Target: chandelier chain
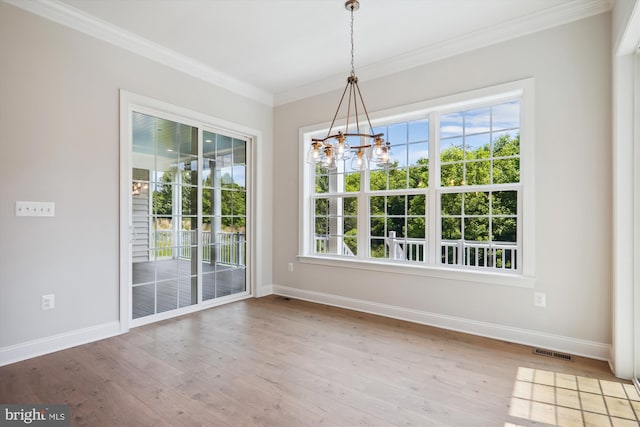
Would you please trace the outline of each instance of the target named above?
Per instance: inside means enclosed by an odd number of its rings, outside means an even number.
[[[352,6],[350,9],[350,14],[351,18],[350,23],[350,32],[351,52],[351,76],[355,75],[354,58],[354,9]]]

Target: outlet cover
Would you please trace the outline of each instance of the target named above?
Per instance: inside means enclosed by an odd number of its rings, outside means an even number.
[[[54,294],[50,294],[48,295],[44,295],[43,294],[41,304],[42,302],[42,310],[49,310],[55,308],[55,296]]]
[[[534,295],[534,306],[539,307],[546,307],[546,293],[540,292],[535,292]]]

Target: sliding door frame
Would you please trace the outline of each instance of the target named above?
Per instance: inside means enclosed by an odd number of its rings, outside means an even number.
[[[259,131],[234,123],[151,98],[129,92],[120,89],[120,204],[119,209],[120,225],[119,229],[120,255],[120,332],[124,333],[133,327],[202,310],[230,302],[253,297],[256,293],[256,263],[255,220],[256,216],[256,175],[254,170],[257,163],[257,146],[261,135]],[[202,294],[202,267],[199,259],[198,264],[198,301],[192,305],[132,320],[132,289],[131,240],[132,236],[131,221],[132,144],[132,112],[147,114],[198,128],[198,162],[202,161],[202,140],[204,131],[212,131],[244,140],[247,144],[246,169],[246,188],[248,196],[246,200],[246,287],[245,292],[203,301]],[[199,253],[201,255],[202,241],[201,233],[197,233]],[[202,182],[198,183],[198,199],[201,200]],[[202,225],[202,212],[198,209],[198,225]],[[202,172],[199,164],[199,178]]]

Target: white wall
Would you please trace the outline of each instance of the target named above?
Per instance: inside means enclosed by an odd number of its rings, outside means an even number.
[[[0,4],[0,183],[0,365],[3,353],[37,341],[111,324],[119,320],[119,205],[119,88],[124,89],[261,131],[266,155],[255,165],[263,190],[261,195],[263,216],[258,223],[260,236],[258,284],[271,285],[271,208],[273,109],[239,96],[4,3]],[[18,218],[14,216],[14,203],[19,200],[56,202],[56,216],[52,218]],[[40,310],[40,297],[44,294],[56,294],[56,309],[48,311]]]
[[[611,173],[611,15],[607,13],[447,59],[384,78],[360,82],[369,112],[530,77],[535,78],[536,250],[536,286],[531,289],[321,266],[297,262],[298,187],[302,178],[298,173],[298,147],[298,128],[330,120],[339,98],[337,91],[275,108],[274,140],[278,155],[275,159],[274,192],[274,288],[276,292],[320,300],[382,312],[428,319],[465,330],[532,343],[547,343],[560,349],[607,359],[611,337]],[[533,307],[533,291],[547,292],[547,308]],[[294,262],[294,273],[287,272],[287,262]]]

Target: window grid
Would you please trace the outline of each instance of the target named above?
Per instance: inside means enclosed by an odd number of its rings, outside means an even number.
[[[317,169],[314,178],[318,192],[311,195],[313,201],[319,198],[337,199],[347,196],[355,196],[366,212],[356,212],[351,218],[356,220],[358,250],[349,255],[364,259],[382,259],[403,262],[416,262],[471,269],[498,268],[515,272],[522,271],[518,259],[521,246],[520,229],[522,225],[519,140],[520,128],[520,99],[514,99],[480,108],[487,112],[488,120],[484,129],[474,131],[466,115],[474,110],[462,110],[455,114],[462,115],[462,133],[447,136],[442,130],[442,118],[453,113],[431,112],[427,117],[373,128],[376,133],[384,133],[391,142],[396,168],[384,169],[372,164],[369,172],[349,173],[343,160],[336,171],[328,172]],[[467,213],[467,199],[464,194],[482,193],[487,195],[487,213]],[[506,213],[494,212],[494,194],[511,192],[515,200],[514,211]],[[459,236],[455,249],[442,234],[444,222],[452,219],[459,220]],[[442,198],[448,194],[460,194],[462,199],[459,214],[442,213]],[[505,126],[495,121],[494,110],[515,108],[517,119],[515,125]],[[445,159],[441,156],[445,146],[461,140],[461,158]],[[509,231],[513,241],[505,242],[494,232],[500,224],[512,220]],[[421,197],[423,209],[417,214],[409,210],[409,198]],[[460,172],[461,180],[445,182],[446,168],[457,168]],[[419,138],[410,132],[412,123],[422,123],[423,131]],[[479,237],[471,232],[474,225],[483,230],[481,238],[469,242],[467,237]],[[402,209],[390,209],[390,200],[404,200]],[[346,236],[326,230],[326,236],[338,238]],[[339,188],[330,184],[332,176],[343,185]],[[430,196],[429,180],[435,178],[432,184],[435,198]],[[428,254],[430,247],[439,248],[429,259]],[[412,242],[413,238],[421,240],[418,249]],[[486,176],[477,173],[482,165]],[[429,155],[429,148],[437,154],[435,158]],[[335,254],[313,250],[315,254]],[[421,159],[416,153],[421,151],[425,154]],[[429,126],[438,127],[433,134]],[[430,172],[438,173],[435,177],[430,177]]]

